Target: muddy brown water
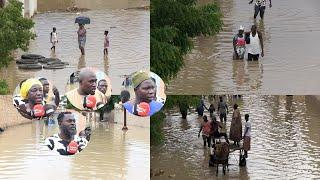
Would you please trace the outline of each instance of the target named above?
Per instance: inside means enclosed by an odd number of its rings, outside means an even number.
[[[238,103],[241,111],[243,126],[244,127],[244,114],[249,112],[252,125],[252,142],[246,167],[238,167],[239,151],[230,154],[229,163],[229,172],[224,176],[222,173],[222,168],[220,165],[218,177],[216,178],[215,167],[208,167],[209,156],[209,152],[208,148],[203,148],[202,137],[198,138],[199,124],[200,120],[195,112],[188,115],[187,119],[182,119],[179,113],[172,111],[168,114],[164,124],[163,131],[165,138],[164,144],[160,146],[151,146],[151,167],[153,174],[158,174],[150,179],[240,179],[320,179],[320,173],[320,133],[319,134],[320,123],[319,118],[320,114],[318,110],[320,105],[313,97],[297,96],[290,97],[282,96],[245,96],[241,99],[235,100],[228,99],[229,110],[234,101]],[[227,117],[227,132],[229,130],[232,111],[230,111]]]
[[[44,144],[44,139],[59,131],[57,124],[46,126],[43,121],[33,121],[32,124],[27,124],[8,128],[4,132],[0,134],[0,179],[66,179],[149,179],[150,163],[150,128],[128,125],[129,130],[125,132],[122,131],[122,124],[117,124],[105,122],[90,121],[88,125],[92,126],[92,132],[91,139],[87,147],[81,152],[73,156],[61,156],[50,152]]]
[[[232,56],[233,51],[232,44],[232,39],[240,25],[244,26],[246,31],[250,30],[251,25],[254,23],[253,14],[253,5],[248,5],[248,1],[236,0],[217,0],[224,15],[223,20],[224,24],[221,32],[215,36],[211,37],[198,37],[193,39],[194,44],[194,48],[185,58],[185,67],[180,71],[175,79],[171,80],[167,90],[168,94],[215,94],[213,93],[230,94],[234,93],[243,94],[248,94],[257,93],[281,95],[292,94],[300,95],[317,94],[320,92],[320,84],[317,78],[320,74],[320,64],[319,57],[320,53],[317,48],[320,28],[320,19],[318,18],[320,14],[320,1],[314,0],[303,1],[297,0],[292,0],[272,1],[273,6],[271,9],[267,6],[264,21],[260,21],[260,16],[256,21],[258,28],[262,33],[264,38],[265,55],[259,62],[233,61]],[[205,4],[211,1],[204,0],[199,3]]]
[[[35,23],[34,30],[38,37],[30,43],[29,50],[26,52],[16,51],[16,60],[22,53],[31,53],[40,54],[47,57],[56,57],[71,64],[67,68],[59,70],[20,70],[13,61],[8,68],[1,69],[0,77],[6,79],[12,92],[19,82],[28,77],[37,77],[42,76],[46,77],[55,84],[61,93],[65,93],[65,87],[70,74],[80,68],[89,66],[98,68],[104,71],[110,77],[112,84],[113,94],[120,94],[120,89],[123,78],[123,75],[127,75],[139,70],[149,68],[150,26],[150,14],[149,10],[138,10],[134,9],[124,10],[127,8],[141,6],[149,1],[132,1],[132,3],[123,3],[126,1],[120,1],[113,6],[109,6],[110,3],[103,3],[101,0],[90,3],[90,11],[83,12],[79,14],[62,12],[42,13],[36,15],[33,19]],[[91,24],[86,26],[87,32],[86,51],[86,55],[82,57],[78,48],[77,35],[78,25],[73,22],[77,16],[87,16],[91,18]],[[56,53],[51,53],[50,49],[51,45],[49,39],[49,35],[53,27],[57,27],[59,41],[56,48]],[[109,30],[110,47],[108,57],[105,59],[103,53],[104,31]],[[79,5],[84,8],[88,3],[81,1]],[[51,7],[49,2],[45,8],[54,10],[54,6]],[[67,2],[61,5],[67,7]]]

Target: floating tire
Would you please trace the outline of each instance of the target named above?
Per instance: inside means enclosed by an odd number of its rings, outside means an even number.
[[[23,59],[41,59],[46,58],[44,56],[36,54],[25,54],[20,57]]]
[[[42,58],[44,59],[40,59],[39,62],[44,63],[56,63],[61,62],[61,60],[57,58]]]
[[[60,66],[58,65],[65,66],[70,64],[66,62],[65,62],[50,62],[52,63],[47,63],[47,65],[51,66],[49,65],[57,66],[55,65]]]
[[[63,64],[63,62],[59,59],[59,60],[54,61],[50,61],[46,64],[50,65],[59,64]]]
[[[38,59],[20,59],[15,62],[18,64],[37,64],[38,63]]]
[[[21,64],[17,66],[19,67],[17,68],[22,69],[42,69],[42,65],[38,64]]]
[[[46,69],[64,69],[65,67],[65,65],[63,64],[54,64],[50,65],[44,65],[43,68]]]

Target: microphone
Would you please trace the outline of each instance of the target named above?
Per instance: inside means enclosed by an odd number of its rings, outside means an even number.
[[[72,141],[68,144],[67,148],[67,152],[71,154],[75,154],[78,150],[78,146],[80,146],[76,143],[78,142]]]
[[[95,107],[96,103],[96,101],[97,101],[95,96],[91,95],[87,95],[89,96],[85,96],[84,99],[84,105],[83,103],[84,108],[89,108],[91,109]]]
[[[45,111],[44,106],[40,104],[36,104],[33,108],[33,115],[36,117],[41,117],[45,115]]]
[[[140,116],[144,117],[149,115],[150,110],[150,106],[149,104],[145,102],[140,102],[142,103],[137,104],[136,109],[137,114]]]

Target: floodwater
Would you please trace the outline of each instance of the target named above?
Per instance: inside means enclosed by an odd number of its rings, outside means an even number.
[[[250,30],[251,26],[254,22],[253,15],[253,4],[249,6],[248,1],[236,0],[217,0],[224,15],[223,19],[224,23],[222,31],[214,37],[198,37],[193,39],[194,45],[194,49],[185,58],[185,67],[180,71],[175,79],[171,80],[168,86],[167,94],[231,94],[235,93],[240,94],[249,94],[256,93],[280,95],[292,94],[299,95],[318,94],[320,91],[320,84],[317,78],[320,74],[320,63],[319,59],[320,53],[317,48],[320,28],[320,19],[318,18],[320,14],[320,1],[316,0],[300,1],[302,0],[292,0],[272,1],[273,7],[271,8],[267,7],[264,21],[260,21],[260,16],[256,21],[258,28],[263,34],[265,51],[265,56],[257,62],[249,62],[241,60],[233,61],[232,58],[233,49],[232,44],[232,38],[237,32],[240,25],[244,26],[246,31]],[[209,0],[203,0],[199,3],[206,4]]]
[[[319,110],[320,104],[313,96],[245,96],[235,101],[228,99],[229,111],[234,102],[238,102],[241,113],[244,128],[244,115],[249,112],[252,126],[251,152],[249,151],[246,167],[238,167],[239,151],[232,152],[229,157],[229,172],[224,176],[220,165],[217,179],[320,179],[320,131],[319,133],[320,123],[319,118],[320,114]],[[195,112],[188,115],[187,119],[181,119],[179,113],[171,112],[167,115],[164,125],[163,130],[165,137],[164,145],[151,147],[151,168],[153,173],[158,175],[150,179],[168,179],[172,178],[181,179],[209,179],[216,178],[216,167],[208,167],[209,156],[209,152],[208,148],[203,148],[202,137],[198,138],[199,124],[200,120]],[[227,131],[229,131],[231,117],[233,110],[231,110],[227,117]]]
[[[42,13],[36,15],[33,19],[35,23],[34,30],[38,37],[30,43],[29,50],[25,53],[31,53],[40,54],[47,57],[56,57],[71,64],[67,68],[60,70],[42,70],[38,71],[22,70],[18,69],[17,65],[13,62],[6,68],[1,71],[0,75],[7,80],[12,91],[19,82],[27,77],[35,77],[42,76],[46,77],[55,84],[61,93],[65,93],[65,88],[68,78],[72,72],[74,72],[80,68],[89,66],[97,68],[104,71],[111,78],[113,94],[120,94],[120,89],[123,78],[123,75],[127,75],[139,70],[149,68],[150,26],[150,14],[149,10],[137,10],[135,9],[123,10],[131,6],[126,5],[121,9],[112,9],[112,7],[106,8],[107,4],[101,4],[99,0],[96,4],[93,2],[91,6],[97,5],[101,9],[94,9],[79,14],[62,12]],[[86,26],[87,31],[86,52],[86,56],[81,56],[78,47],[77,35],[78,25],[73,22],[77,16],[88,16],[91,20],[91,24]],[[53,27],[57,27],[58,41],[55,54],[50,51],[51,44],[49,40],[49,35]],[[103,52],[104,44],[104,31],[109,29],[109,36],[110,44],[108,57],[104,58]],[[17,59],[24,52],[18,51],[16,55]]]
[[[150,133],[149,128],[145,128],[134,126],[130,126],[127,132],[122,132],[122,125],[106,122],[101,122],[91,121],[90,125],[93,129],[90,142],[86,148],[81,152],[73,156],[62,156],[54,154],[49,151],[47,147],[43,145],[45,138],[59,131],[57,125],[49,126],[44,124],[43,121],[35,121],[31,124],[29,124],[11,127],[0,135],[0,179],[29,179],[35,178],[38,179],[123,179],[148,179],[150,170]]]

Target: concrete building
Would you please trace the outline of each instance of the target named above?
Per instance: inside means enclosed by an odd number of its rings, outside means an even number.
[[[24,17],[30,17],[34,16],[34,15],[37,11],[37,0],[18,0],[23,3],[23,11],[22,13]],[[0,8],[4,7],[8,2],[8,0],[0,0]]]

